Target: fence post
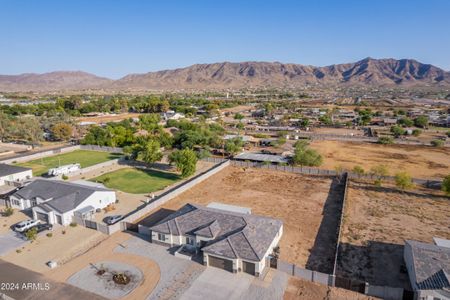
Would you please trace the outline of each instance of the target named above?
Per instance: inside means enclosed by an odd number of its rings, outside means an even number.
[[[292,264],[292,276],[295,276],[295,266],[296,265]]]

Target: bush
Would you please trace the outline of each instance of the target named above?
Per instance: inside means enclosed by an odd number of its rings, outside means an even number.
[[[393,144],[393,142],[394,142],[392,137],[384,136],[380,137],[379,136],[378,143],[381,144]]]
[[[66,230],[62,230],[62,234],[66,234]]]
[[[63,180],[67,180],[70,178],[68,176],[64,174],[63,176],[62,174],[62,178]]]
[[[442,140],[432,140],[431,143],[432,146],[435,147],[443,147],[444,145],[444,141]]]
[[[447,196],[450,196],[450,175],[449,175],[445,177],[442,183],[442,187],[441,188],[444,193],[446,193]]]
[[[360,166],[355,166],[352,170],[352,172],[360,176],[365,174],[365,170]]]
[[[395,175],[395,180],[396,186],[403,190],[412,188],[414,184],[413,183],[412,178],[408,173],[404,172],[400,172]]]
[[[50,232],[45,235],[50,238],[54,235]]]
[[[2,213],[3,216],[8,217],[13,215],[14,211],[14,209],[10,207],[8,207],[4,209]]]
[[[412,132],[412,135],[416,137],[418,137],[422,132],[422,131],[418,129],[414,129]]]
[[[72,227],[76,227],[78,224],[75,222],[71,222],[70,225]]]
[[[23,251],[21,249],[17,249],[16,252],[17,253],[19,254]]]
[[[25,236],[27,239],[28,240],[32,241],[36,240],[37,236],[37,231],[36,227],[34,227],[30,229],[25,232]]]

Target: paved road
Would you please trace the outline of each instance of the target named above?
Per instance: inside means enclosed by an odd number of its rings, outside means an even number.
[[[27,242],[23,237],[21,234],[12,231],[8,231],[7,233],[0,235],[0,256],[2,256],[13,250],[18,248],[25,244]]]
[[[40,274],[13,264],[0,260],[0,284],[2,284],[2,289],[0,292],[15,299],[26,300],[58,299],[71,300],[87,299],[92,300],[105,300],[105,298],[83,290],[68,284],[53,281]]]

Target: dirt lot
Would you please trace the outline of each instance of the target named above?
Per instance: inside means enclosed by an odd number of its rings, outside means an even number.
[[[51,238],[44,235],[39,236],[36,241],[27,244],[20,249],[20,253],[13,251],[3,257],[4,260],[32,270],[41,273],[50,269],[45,265],[48,261],[53,260],[58,262],[62,262],[66,261],[75,255],[81,253],[87,248],[107,237],[98,231],[79,226],[75,227],[69,227],[55,226],[52,232],[53,236]],[[65,230],[66,234],[63,234],[63,230]]]
[[[450,148],[436,148],[421,146],[399,145],[385,145],[351,142],[327,141],[312,141],[311,146],[319,151],[324,156],[324,162],[321,168],[330,169],[334,169],[337,165],[341,165],[345,168],[350,169],[357,165],[361,166],[367,171],[375,165],[383,164],[387,166],[392,174],[398,171],[403,170],[409,172],[413,177],[420,178],[429,178],[440,179],[446,176],[450,173]]]
[[[336,238],[335,234],[340,210],[340,191],[330,179],[308,177],[295,174],[250,168],[229,167],[206,180],[164,205],[161,210],[176,210],[188,202],[206,205],[211,202],[220,202],[252,208],[252,213],[281,219],[284,224],[284,232],[280,244],[282,259],[300,266],[325,272],[330,272],[332,268]]]
[[[126,119],[131,118],[135,118],[139,117],[140,113],[123,113],[119,114],[112,114],[102,115],[90,117],[84,116],[86,117],[81,117],[77,118],[78,123],[79,122],[95,122],[98,124],[110,122],[117,122]]]
[[[299,299],[306,300],[318,300],[323,299],[344,300],[351,299],[360,300],[379,299],[343,289],[334,287],[330,287],[316,283],[311,282],[292,277],[291,277],[286,288],[284,296],[284,300],[295,300]]]
[[[384,285],[408,288],[408,278],[406,273],[400,269],[403,262],[403,249],[404,241],[408,239],[432,243],[432,237],[450,238],[450,200],[437,194],[429,194],[429,190],[418,189],[407,192],[400,192],[391,186],[377,188],[369,184],[351,182],[346,203],[341,249],[342,249],[339,262],[338,275],[364,280],[376,285]]]
[[[359,129],[338,128],[333,128],[319,127],[317,128],[313,128],[311,131],[315,133],[324,134],[329,134],[342,135],[349,136],[353,134],[355,136],[364,136],[364,131]]]

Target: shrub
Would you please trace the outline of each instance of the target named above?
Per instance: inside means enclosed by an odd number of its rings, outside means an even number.
[[[19,254],[23,251],[21,249],[17,249],[16,252],[17,253]]]
[[[442,187],[441,188],[444,193],[446,193],[447,196],[450,196],[450,175],[449,175],[445,177],[442,183]]]
[[[54,235],[50,232],[45,235],[50,238],[51,237]]]
[[[32,241],[36,240],[37,236],[37,231],[36,227],[34,227],[30,229],[25,232],[25,236],[27,239],[28,240]]]
[[[416,137],[418,137],[422,132],[422,131],[418,129],[414,129],[412,132],[412,135]]]
[[[412,188],[414,184],[413,183],[412,178],[408,173],[404,172],[400,172],[395,175],[395,180],[396,186],[403,190]]]
[[[380,144],[393,144],[393,142],[394,142],[392,137],[386,136],[381,136],[383,137],[379,137],[378,142]]]
[[[443,147],[444,145],[444,141],[442,140],[432,140],[431,143],[432,146],[435,147]]]
[[[365,174],[365,170],[360,166],[355,166],[352,170],[352,172],[360,176]]]
[[[75,222],[71,222],[70,225],[72,227],[76,227],[78,224]]]
[[[66,230],[62,230],[62,234],[66,234]]]
[[[67,180],[70,178],[68,176],[64,174],[63,176],[62,174],[62,178],[63,180]]]
[[[10,207],[8,207],[4,209],[2,215],[6,217],[12,216],[14,212],[14,209]]]

